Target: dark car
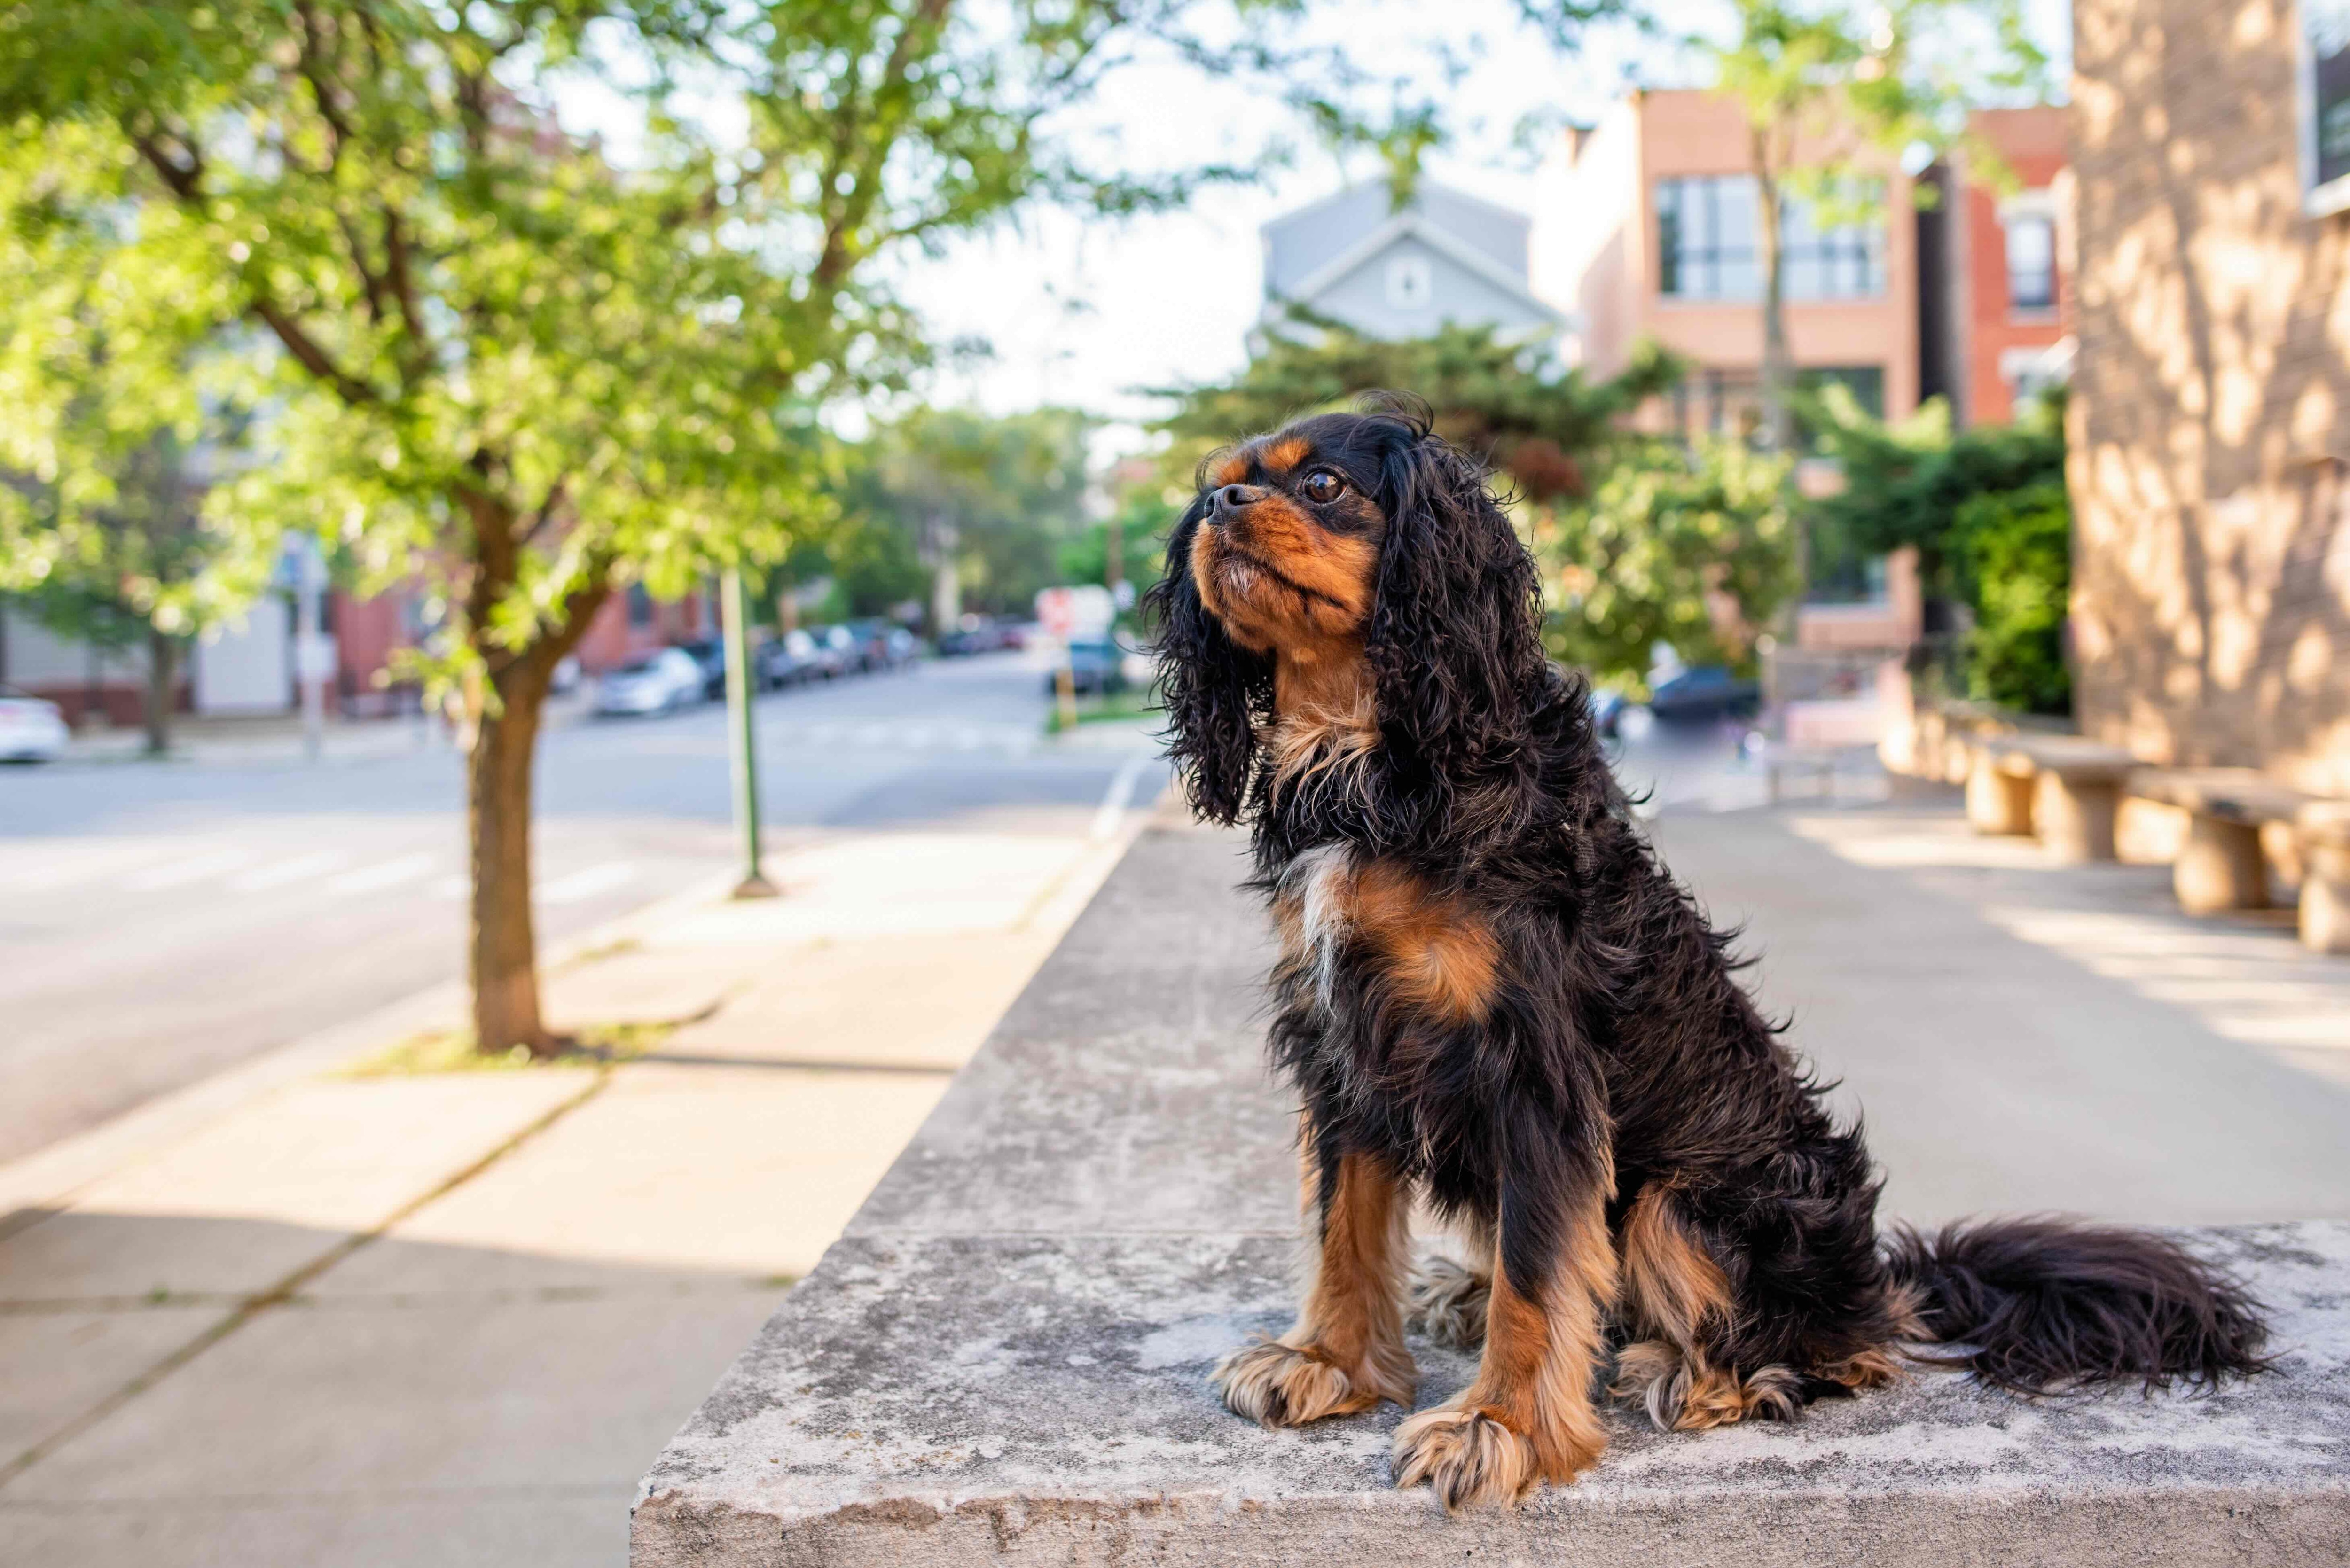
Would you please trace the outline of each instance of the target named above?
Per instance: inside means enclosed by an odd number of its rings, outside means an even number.
[[[774,691],[801,684],[820,675],[822,657],[813,638],[806,630],[793,629],[768,639],[759,647],[754,660],[761,690]]]
[[[1754,680],[1739,678],[1721,666],[1701,666],[1690,668],[1654,687],[1648,706],[1657,719],[1669,722],[1703,721],[1754,714],[1760,704],[1760,685]]]
[[[1069,647],[1069,663],[1074,691],[1079,695],[1106,695],[1124,691],[1128,684],[1123,667],[1124,652],[1112,639],[1073,640]],[[1058,670],[1046,674],[1045,689],[1049,692],[1057,691]]]
[[[868,671],[889,671],[899,668],[910,659],[913,646],[911,637],[899,628],[881,618],[864,618],[843,623],[856,641],[857,668]]]
[[[704,685],[703,695],[706,700],[722,700],[725,691],[725,659],[723,640],[713,637],[681,641],[673,646],[691,658],[702,673]]]
[[[1595,729],[1603,737],[1615,738],[1620,734],[1620,722],[1627,701],[1622,692],[1611,688],[1595,687],[1590,689],[1587,700]]]

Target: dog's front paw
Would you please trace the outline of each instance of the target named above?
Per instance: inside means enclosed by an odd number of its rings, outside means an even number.
[[[1438,1408],[1410,1417],[1396,1430],[1392,1446],[1393,1480],[1400,1489],[1427,1481],[1449,1513],[1469,1506],[1513,1504],[1539,1480],[1533,1442],[1486,1411]]]
[[[1216,1368],[1212,1377],[1230,1410],[1269,1428],[1303,1424],[1330,1416],[1357,1413],[1375,1407],[1381,1397],[1378,1389],[1357,1386],[1357,1380],[1313,1346],[1298,1347],[1271,1340],[1258,1340],[1231,1354]]]
[[[1407,1326],[1439,1343],[1471,1352],[1484,1343],[1490,1279],[1444,1257],[1435,1257],[1417,1274],[1410,1288],[1406,1314]]]

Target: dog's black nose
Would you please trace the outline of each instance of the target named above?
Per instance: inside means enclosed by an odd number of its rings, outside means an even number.
[[[1228,484],[1214,492],[1212,502],[1213,510],[1220,514],[1243,509],[1259,497],[1259,492],[1250,487],[1239,484]]]

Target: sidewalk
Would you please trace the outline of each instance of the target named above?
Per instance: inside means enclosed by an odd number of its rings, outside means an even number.
[[[621,1561],[630,1490],[649,1458],[842,1226],[1122,853],[1146,811],[1105,812],[1088,838],[983,832],[841,836],[775,861],[785,898],[735,905],[707,892],[631,916],[551,970],[549,1008],[560,1024],[676,1023],[646,1054],[616,1065],[355,1075],[387,1043],[455,1022],[460,997],[445,989],[294,1048],[0,1170],[0,1558],[47,1564],[577,1564]]]

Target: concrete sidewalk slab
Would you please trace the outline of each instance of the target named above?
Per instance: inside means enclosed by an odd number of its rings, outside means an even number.
[[[737,1000],[712,1017],[675,1032],[659,1048],[662,1059],[684,1056],[772,1063],[836,1064],[952,1070],[966,1061],[1045,957],[1058,934],[1028,929],[1015,933],[995,930],[823,941],[775,956]]]
[[[0,1302],[140,1296],[150,1293],[244,1293],[265,1289],[348,1236],[381,1226],[407,1203],[449,1180],[594,1085],[588,1072],[559,1071],[369,1080],[317,1080],[294,1085],[82,1190],[73,1208],[0,1237]]]
[[[674,1023],[712,1014],[750,981],[741,951],[723,949],[669,948],[620,950],[553,971],[543,981],[543,1005],[551,1027],[570,1032],[602,1023]]]
[[[1664,817],[1656,825],[1659,846],[1721,921],[1744,922],[1764,1010],[1793,1018],[1788,1041],[1841,1085],[1839,1104],[1866,1118],[1872,1152],[1887,1173],[1886,1213],[1930,1223],[1969,1213],[2060,1209],[2160,1224],[2350,1216],[2350,1086],[2287,1055],[2233,1036],[2180,993],[2218,985],[2229,995],[2293,977],[2330,999],[2318,1007],[2350,1038],[2350,965],[2306,955],[2288,939],[2180,916],[2168,901],[2163,868],[2112,865],[2062,867],[1951,828],[1940,811],[1893,809],[1848,813]],[[2127,932],[2147,940],[2126,974],[2106,960]],[[2081,932],[2098,932],[2106,949],[2084,950]]]
[[[226,1319],[232,1306],[215,1302],[203,1306],[166,1305],[123,1311],[123,1303],[93,1303],[89,1310],[0,1311],[0,1455],[15,1456],[59,1433],[72,1419]]]
[[[486,1251],[486,1258],[444,1250],[442,1266],[493,1270],[477,1283],[496,1283],[503,1261],[540,1254],[588,1271],[603,1264],[775,1279],[809,1271],[940,1097],[946,1075],[758,1067],[659,1067],[648,1064],[622,1070],[606,1091],[489,1170],[395,1226],[390,1240]],[[438,1288],[458,1282],[389,1251],[358,1256],[317,1282],[317,1291]]]
[[[775,899],[711,909],[676,919],[648,940],[650,946],[671,947],[753,943],[772,947],[891,935],[1015,929],[1104,848],[1095,841],[1032,834],[907,833],[811,846],[778,859],[770,870],[785,895]]]

